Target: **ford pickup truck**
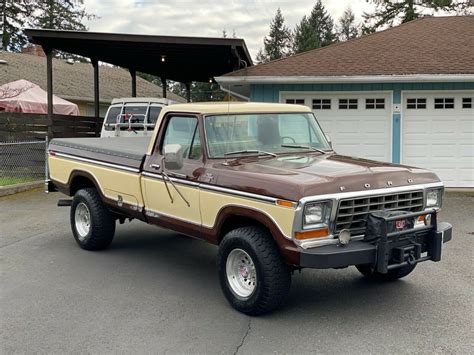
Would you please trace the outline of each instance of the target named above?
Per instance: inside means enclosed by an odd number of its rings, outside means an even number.
[[[59,191],[73,198],[59,200],[58,205],[70,206],[70,221],[74,238],[82,249],[96,250],[108,247],[113,240],[117,222],[134,219],[166,228],[218,245],[217,265],[221,287],[225,296],[234,308],[246,314],[257,315],[274,310],[284,302],[289,292],[292,272],[305,268],[343,268],[354,265],[364,277],[378,281],[396,280],[410,274],[418,263],[429,260],[440,261],[442,245],[451,239],[452,228],[449,223],[436,221],[442,202],[443,184],[434,173],[423,169],[339,155],[334,151],[310,109],[300,105],[247,103],[198,103],[173,105],[162,109],[152,137],[53,139],[48,148],[49,177],[46,182],[49,191]]]

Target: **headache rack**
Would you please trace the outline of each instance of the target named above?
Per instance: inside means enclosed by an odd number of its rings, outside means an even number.
[[[335,220],[335,234],[337,235],[342,229],[348,229],[352,235],[357,235],[364,234],[369,213],[385,210],[388,211],[397,211],[418,212],[423,210],[424,202],[424,197],[423,190],[417,190],[413,191],[376,195],[364,196],[360,197],[343,199],[339,201],[338,207]]]

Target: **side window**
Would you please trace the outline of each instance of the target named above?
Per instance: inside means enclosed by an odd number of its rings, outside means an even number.
[[[181,145],[184,158],[196,159],[200,158],[200,140],[197,120],[195,117],[177,116],[173,116],[168,121],[162,147],[168,144],[177,144]],[[192,143],[194,138],[194,144]]]
[[[160,106],[151,106],[149,107],[148,118],[148,123],[151,123],[156,124],[157,119],[162,109],[162,107]]]
[[[117,119],[117,116],[121,114],[121,112],[122,106],[112,106],[107,114],[106,123],[116,123]]]

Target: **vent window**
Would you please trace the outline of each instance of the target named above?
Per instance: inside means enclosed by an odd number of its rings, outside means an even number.
[[[367,98],[365,101],[365,105],[366,109],[385,109],[385,99],[383,98]]]
[[[469,97],[467,98],[463,98],[462,101],[462,108],[465,109],[473,108],[473,98]]]
[[[408,98],[407,101],[407,109],[426,109],[426,98]]]
[[[357,109],[358,107],[358,99],[339,99],[339,109]]]
[[[454,109],[454,98],[435,98],[434,101],[434,108],[437,109]]]
[[[305,100],[303,99],[286,99],[286,103],[289,104],[294,104],[303,105],[305,104]]]
[[[312,108],[316,110],[320,110],[322,109],[324,110],[331,109],[331,99],[313,99],[312,102]]]

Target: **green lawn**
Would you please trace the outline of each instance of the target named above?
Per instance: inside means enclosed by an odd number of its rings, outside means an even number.
[[[0,186],[4,186],[17,184],[35,181],[39,179],[32,177],[0,177]]]

